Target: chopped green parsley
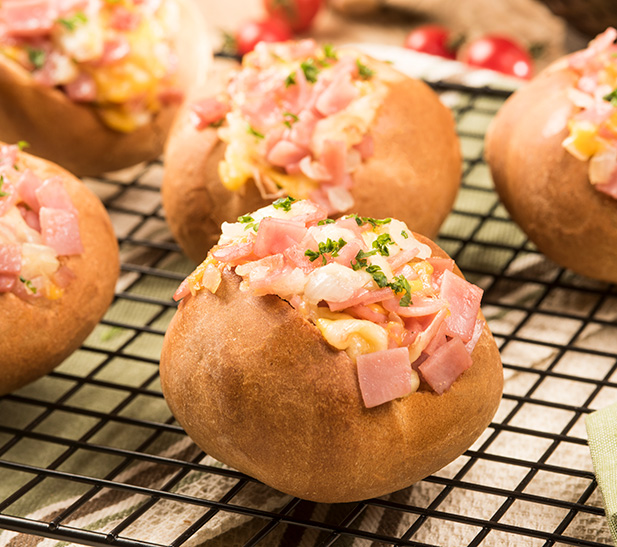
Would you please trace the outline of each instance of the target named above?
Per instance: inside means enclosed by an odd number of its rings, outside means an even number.
[[[604,100],[610,102],[612,106],[617,107],[617,88],[603,97]]]
[[[2,190],[2,188],[4,184],[4,176],[2,175],[0,175],[0,197],[4,197],[9,195],[8,193]]]
[[[313,262],[321,256],[324,266],[327,262],[327,258],[326,255],[328,254],[332,257],[336,257],[339,255],[339,251],[348,243],[341,238],[337,241],[334,241],[329,238],[324,242],[319,242],[318,247],[318,251],[314,251],[308,248],[305,252],[305,256],[309,257],[309,261]]]
[[[298,200],[294,198],[289,196],[288,197],[276,199],[271,205],[276,209],[281,209],[285,211],[285,212],[289,212],[293,203]]]
[[[85,13],[80,11],[67,18],[61,18],[57,20],[60,24],[64,26],[67,30],[72,31],[80,24],[84,24],[88,21],[87,17]]]
[[[247,129],[248,133],[256,137],[256,138],[263,139],[265,138],[265,135],[259,132],[251,126],[249,125]]]
[[[284,112],[282,117],[286,118],[283,123],[289,128],[291,128],[293,123],[297,122],[299,119],[297,115],[291,112]]]
[[[296,84],[296,73],[294,72],[290,74],[289,74],[285,80],[285,83],[286,87],[289,87]]]
[[[309,58],[302,62],[300,66],[302,70],[307,81],[311,83],[315,83],[319,74],[320,70],[313,58]]]
[[[44,50],[36,48],[28,47],[27,49],[28,59],[36,69],[40,69],[44,66],[46,58],[46,54]]]
[[[327,59],[333,60],[337,60],[338,59],[334,46],[331,44],[327,44],[323,46],[324,57]]]
[[[362,79],[369,79],[374,76],[375,72],[375,71],[371,69],[360,61],[360,59],[356,59],[356,66],[357,64],[359,74]]]
[[[25,279],[23,276],[20,276],[19,279],[26,287],[29,290],[34,294],[38,293],[37,292],[37,289],[30,280]]]
[[[394,243],[391,238],[389,234],[385,233],[386,234],[380,234],[374,242],[373,240],[372,246],[380,255],[385,256],[389,256],[389,250],[387,246],[388,244],[392,244]]]
[[[361,217],[356,214],[352,214],[346,218],[353,218],[356,222],[359,227],[367,223],[371,224],[372,227],[375,228],[378,226],[387,224],[391,222],[392,218],[381,219],[377,219],[370,217]]]

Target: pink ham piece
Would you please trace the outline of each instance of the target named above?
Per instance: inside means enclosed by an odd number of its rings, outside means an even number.
[[[469,342],[472,338],[480,306],[483,290],[450,271],[446,270],[443,275],[441,285],[441,298],[449,304],[450,314],[446,320],[449,336],[457,336],[461,338],[464,343]]]
[[[412,371],[407,348],[396,348],[360,355],[357,359],[358,376],[362,397],[366,407],[371,408],[407,395],[413,391]]]
[[[89,74],[81,71],[77,78],[73,80],[64,86],[64,90],[70,100],[77,102],[93,102],[96,100],[97,94],[96,84],[93,77]]]
[[[472,360],[463,342],[460,338],[456,337],[451,339],[437,348],[418,368],[424,379],[436,393],[440,395],[449,389],[459,376],[472,365]]]
[[[350,73],[342,73],[332,81],[330,85],[323,91],[317,99],[315,105],[316,110],[325,117],[335,114],[347,107],[350,103],[358,97],[360,91],[352,84]]]
[[[54,209],[59,209],[71,212],[75,212],[75,209],[68,193],[64,186],[61,177],[58,176],[45,180],[42,185],[34,192],[41,207],[44,207]]]
[[[189,281],[186,277],[182,282],[172,297],[175,302],[179,301],[191,294],[190,292]]]
[[[16,282],[16,276],[12,276],[0,274],[0,293],[6,292],[10,292],[13,288]]]
[[[223,246],[217,248],[212,251],[212,256],[218,260],[232,265],[237,265],[251,259],[253,254],[254,244],[254,240],[249,240],[249,241],[242,243]]]
[[[54,26],[54,22],[58,15],[55,5],[49,0],[3,0],[0,9],[0,20],[5,28],[7,36],[20,37],[26,37],[43,36],[49,33]]]
[[[46,207],[41,207],[39,216],[41,224],[41,234],[46,245],[52,247],[58,254],[67,256],[80,254],[84,251],[80,236],[78,218],[75,212],[65,210]]]
[[[18,275],[21,269],[21,245],[15,244],[4,244],[0,243],[0,275]]]
[[[353,297],[347,300],[339,302],[328,302],[328,305],[331,311],[340,311],[358,305],[368,305],[374,303],[383,301],[392,298],[393,292],[391,288],[386,287],[376,290],[360,289]]]
[[[203,129],[222,120],[230,110],[230,106],[228,103],[221,101],[215,97],[209,97],[196,102],[192,105],[191,110],[195,127],[199,130]]]
[[[323,150],[319,161],[330,174],[332,185],[342,185],[346,174],[346,162],[347,154],[345,142],[340,140],[325,140],[323,144]]]
[[[282,253],[290,247],[298,243],[303,240],[307,233],[307,229],[304,225],[294,221],[270,217],[266,217],[260,222],[254,248],[255,255],[261,258],[278,253]]]
[[[308,150],[295,144],[292,142],[285,140],[279,140],[271,149],[266,158],[272,165],[279,167],[285,167],[291,164],[298,163],[303,158],[309,154]]]
[[[33,212],[39,213],[40,205],[36,192],[44,182],[31,170],[27,168],[22,174],[17,183],[17,190],[20,198]]]

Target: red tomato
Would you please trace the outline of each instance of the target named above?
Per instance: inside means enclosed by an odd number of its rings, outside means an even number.
[[[302,32],[306,30],[310,27],[322,4],[322,0],[263,0],[265,10],[273,17],[277,17],[286,21],[294,32]]]
[[[253,50],[256,44],[261,41],[270,42],[276,42],[290,40],[292,36],[290,27],[282,20],[275,18],[271,18],[260,21],[250,20],[243,23],[237,29],[235,34],[236,50],[239,55],[243,55]]]
[[[533,62],[530,53],[519,44],[507,37],[494,35],[487,35],[471,41],[462,52],[460,60],[471,66],[490,69],[506,74],[525,79],[530,79],[533,71]]]
[[[453,44],[452,38],[449,30],[443,27],[436,25],[424,25],[411,30],[406,37],[403,46],[408,49],[452,59],[456,59],[456,49]]]

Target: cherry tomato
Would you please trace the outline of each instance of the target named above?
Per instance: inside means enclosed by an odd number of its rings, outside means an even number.
[[[303,32],[309,28],[320,9],[322,4],[322,0],[263,0],[264,7],[268,14],[273,17],[279,18],[287,22],[294,32]]]
[[[456,59],[456,48],[449,30],[444,27],[436,25],[424,25],[411,30],[406,37],[403,45],[405,48],[450,59]]]
[[[461,53],[460,60],[471,66],[490,69],[509,75],[525,79],[531,79],[533,70],[533,62],[530,53],[514,40],[503,36],[487,35],[471,41]]]
[[[292,36],[291,28],[283,21],[277,18],[269,18],[262,21],[250,20],[243,23],[238,27],[234,36],[237,53],[243,55],[253,50],[256,44],[261,41],[270,42],[276,42],[290,40]]]

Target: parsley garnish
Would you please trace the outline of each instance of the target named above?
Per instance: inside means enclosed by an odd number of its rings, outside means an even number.
[[[83,24],[87,22],[87,17],[84,13],[80,11],[75,13],[75,14],[68,18],[61,18],[56,20],[61,24],[69,31],[73,31],[79,24]]]
[[[337,60],[338,58],[335,50],[333,45],[329,44],[325,44],[323,48],[324,56],[326,59]]]
[[[360,61],[360,59],[356,59],[356,66],[357,64],[359,74],[362,79],[370,79],[375,73],[375,71],[371,69]]]
[[[250,215],[244,215],[239,217],[238,217],[237,221],[241,223],[246,223],[253,222],[254,220],[254,218]]]
[[[44,65],[46,57],[45,51],[41,49],[33,48],[29,47],[27,50],[29,60],[36,69],[41,69]]]
[[[289,74],[285,80],[285,83],[286,87],[297,84],[296,83],[296,75],[294,71],[293,73]]]
[[[381,288],[383,288],[389,285],[386,276],[378,265],[371,265],[366,268],[366,270],[373,278],[377,285]]]
[[[321,256],[324,266],[327,262],[326,253],[332,257],[336,257],[339,255],[339,251],[348,243],[341,238],[337,241],[334,241],[329,238],[324,242],[319,242],[318,247],[318,251],[314,251],[308,248],[305,252],[305,256],[309,257],[309,261],[313,262]]]
[[[30,145],[27,141],[19,140],[17,144],[19,150],[22,151],[26,148],[30,147]]]
[[[25,279],[23,276],[20,276],[19,279],[26,287],[28,289],[34,294],[36,294],[37,290],[30,280]]]
[[[335,223],[335,220],[333,219],[328,218],[326,219],[325,219],[318,221],[318,226]]]
[[[304,74],[307,81],[314,84],[317,80],[317,76],[320,70],[315,63],[315,60],[312,58],[310,58],[302,62],[300,66]]]
[[[372,242],[372,246],[381,256],[389,256],[389,251],[387,245],[394,243],[391,238],[389,234],[385,233],[378,236],[376,240]]]
[[[352,268],[355,271],[368,266],[367,257],[372,256],[378,252],[375,250],[367,252],[363,251],[364,250],[359,250],[355,258],[355,262],[351,262]]]
[[[402,235],[404,239],[408,239],[409,237],[408,233],[404,230],[402,232],[401,230],[401,235]]]
[[[612,106],[617,107],[617,88],[603,97],[604,100],[610,102]]]
[[[264,139],[265,137],[265,135],[259,132],[249,125],[247,129],[248,133],[256,137],[257,138]]]
[[[291,128],[293,123],[297,122],[299,119],[297,115],[291,112],[284,112],[283,115],[284,118],[291,118],[289,119],[285,119],[283,123],[289,128]]]
[[[245,231],[251,229],[255,231],[257,231],[259,225],[259,221],[255,221],[253,217],[250,215],[244,215],[237,218],[238,222],[241,223],[246,224],[245,228],[244,229]]]
[[[285,198],[280,198],[274,201],[272,204],[275,209],[282,209],[286,212],[290,211],[292,204],[297,200],[294,198],[289,196]]]
[[[359,226],[361,226],[367,223],[371,224],[372,227],[375,228],[378,226],[387,224],[391,222],[392,218],[381,219],[377,219],[370,217],[361,217],[356,214],[352,214],[346,218],[353,218]]]
[[[392,282],[388,286],[397,294],[404,293],[402,297],[399,302],[399,305],[403,307],[408,307],[411,302],[411,288],[409,282],[403,275],[399,275],[394,278]]]
[[[0,197],[5,197],[9,195],[7,192],[1,190],[4,184],[4,176],[2,175],[0,175]]]

